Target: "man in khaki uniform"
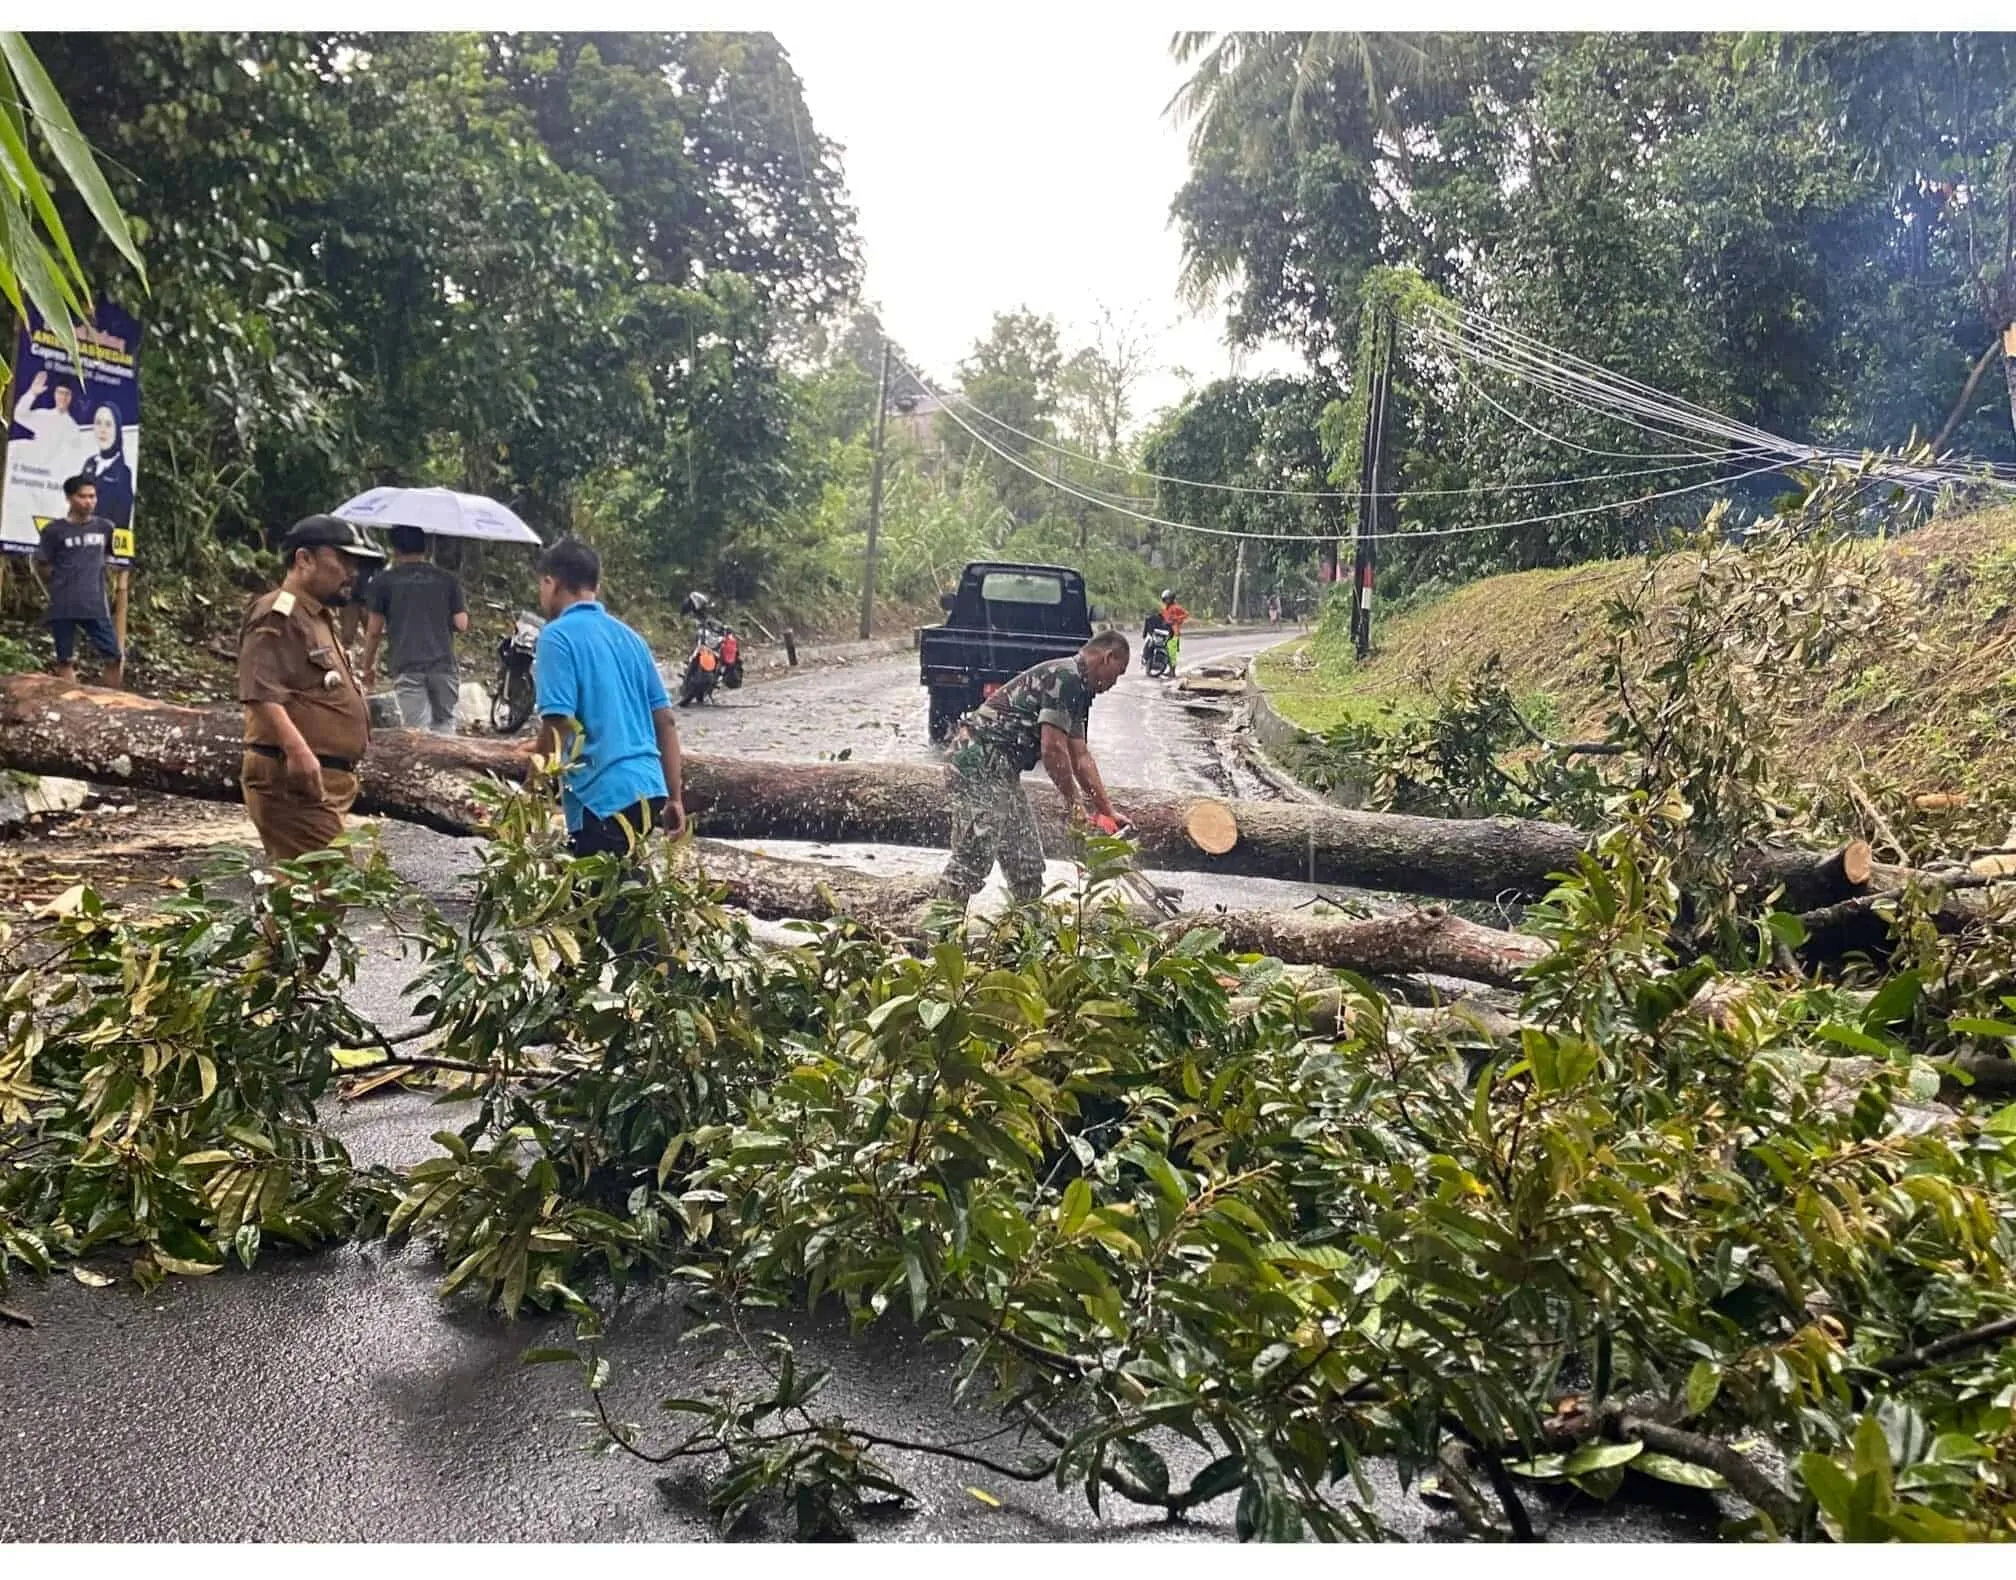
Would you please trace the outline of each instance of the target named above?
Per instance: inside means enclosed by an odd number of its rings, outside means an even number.
[[[362,566],[384,558],[353,525],[330,516],[312,516],[296,524],[281,542],[284,578],[278,589],[255,600],[246,613],[239,644],[239,695],[247,713],[240,783],[247,810],[270,860],[290,860],[333,844],[358,793],[356,771],[368,745],[368,706],[337,630],[334,613],[353,588]]]

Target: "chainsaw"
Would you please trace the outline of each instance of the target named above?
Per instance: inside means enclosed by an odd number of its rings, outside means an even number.
[[[1167,918],[1174,919],[1180,912],[1180,891],[1165,889],[1154,883],[1130,861],[1117,875],[1117,881],[1136,899]],[[1088,827],[1106,836],[1131,841],[1132,826],[1121,820],[1100,814],[1090,814],[1087,819]]]

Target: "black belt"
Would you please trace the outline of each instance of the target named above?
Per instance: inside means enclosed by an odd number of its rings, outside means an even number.
[[[321,767],[337,772],[355,773],[356,764],[354,760],[317,753],[315,758]],[[286,754],[281,748],[267,744],[247,742],[244,748],[247,752],[255,753],[276,760],[284,760]]]

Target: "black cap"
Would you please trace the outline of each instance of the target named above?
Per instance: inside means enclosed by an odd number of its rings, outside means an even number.
[[[369,542],[359,527],[327,514],[308,517],[296,523],[282,539],[280,550],[283,560],[290,561],[298,549],[325,546],[335,548],[355,559],[381,561],[385,559],[384,553]]]

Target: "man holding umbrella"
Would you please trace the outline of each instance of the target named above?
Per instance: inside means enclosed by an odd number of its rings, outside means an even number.
[[[245,751],[241,765],[241,787],[247,812],[271,861],[289,860],[331,845],[344,829],[344,817],[358,795],[357,770],[368,746],[368,708],[331,613],[349,597],[362,566],[384,559],[355,526],[326,514],[298,522],[281,541],[284,576],[279,588],[254,600],[245,616],[239,643],[239,697],[245,708]]]
[[[388,485],[371,488],[336,507],[332,515],[347,522],[377,528],[412,528],[430,538],[451,538],[541,547],[540,537],[509,508],[496,500],[443,487],[406,487]],[[344,611],[343,639],[354,643],[362,624],[367,584],[375,588],[375,579],[367,569],[353,591],[351,606]],[[402,715],[408,728],[420,727],[402,701]],[[395,630],[392,643],[396,660],[401,643]]]
[[[392,565],[372,578],[362,600],[369,612],[362,665],[365,691],[375,688],[380,644],[389,633],[394,687],[402,720],[407,729],[425,729],[437,734],[454,735],[459,686],[453,638],[469,629],[469,617],[459,580],[427,558],[427,534],[416,527],[391,526]]]

